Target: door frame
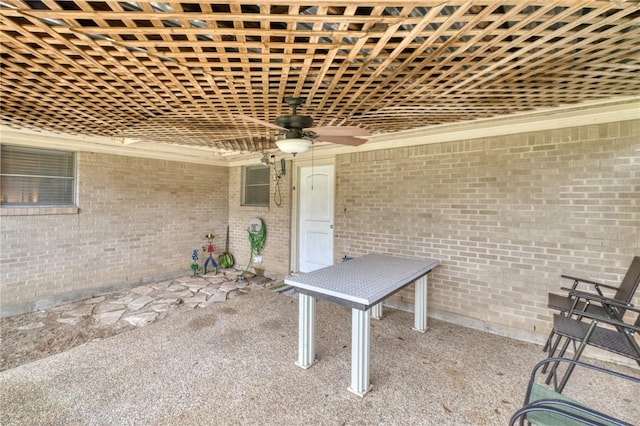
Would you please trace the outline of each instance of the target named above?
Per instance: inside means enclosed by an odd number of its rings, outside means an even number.
[[[332,222],[335,226],[335,206],[336,184],[336,176],[335,157],[327,157],[323,158],[298,160],[294,158],[293,162],[292,187],[292,218],[291,241],[291,250],[290,257],[291,273],[299,273],[299,236],[300,220],[299,216],[300,206],[300,193],[298,189],[300,185],[301,168],[315,166],[324,166],[329,165],[333,166],[333,199],[334,201]],[[332,240],[332,251],[335,256],[335,234]]]

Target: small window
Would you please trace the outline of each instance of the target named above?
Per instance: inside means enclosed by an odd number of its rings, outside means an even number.
[[[0,180],[1,206],[40,206],[63,205],[70,206],[75,204],[76,170],[74,152],[5,145],[1,145],[0,154]]]
[[[243,167],[243,180],[242,205],[251,206],[269,206],[270,190],[270,169],[268,166],[260,165],[248,166]]]

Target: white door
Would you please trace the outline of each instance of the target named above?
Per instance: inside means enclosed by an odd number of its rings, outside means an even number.
[[[321,165],[310,167],[301,167],[300,172],[299,197],[299,255],[299,272],[308,272],[328,266],[333,264],[333,225],[334,203],[334,165]]]

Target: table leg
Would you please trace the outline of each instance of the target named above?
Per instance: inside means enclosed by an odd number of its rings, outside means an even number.
[[[382,306],[382,302],[381,302],[369,308],[371,309],[370,317],[374,319],[380,320],[382,318],[383,312]]]
[[[370,310],[365,311],[353,308],[352,311],[352,351],[351,380],[351,384],[348,390],[357,395],[363,397],[371,388],[369,380],[370,334]]]
[[[427,275],[425,275],[415,281],[415,296],[414,319],[414,330],[425,333],[427,330]]]
[[[298,347],[298,358],[295,364],[304,369],[311,367],[316,362],[315,343],[315,305],[316,301],[314,297],[299,293],[299,324]]]

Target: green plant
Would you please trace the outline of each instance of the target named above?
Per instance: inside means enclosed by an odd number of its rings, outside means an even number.
[[[264,247],[266,239],[266,226],[263,222],[262,225],[257,233],[252,233],[250,228],[247,229],[248,233],[248,237],[250,244],[251,250],[248,263],[244,271],[246,272],[248,270],[254,256],[255,255],[260,255]]]
[[[196,276],[199,270],[201,269],[198,260],[199,259],[198,254],[198,249],[194,249],[192,252],[192,262],[190,266],[191,270],[193,271],[193,275]]]

